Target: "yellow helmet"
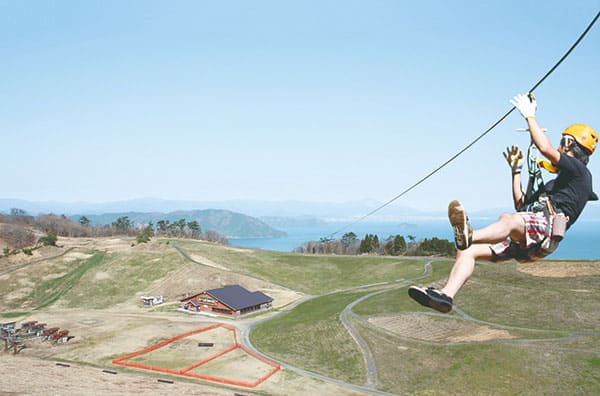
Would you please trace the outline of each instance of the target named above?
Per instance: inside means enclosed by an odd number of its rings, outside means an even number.
[[[589,151],[590,155],[594,152],[598,141],[598,135],[589,125],[583,124],[573,124],[565,129],[562,133],[563,136],[568,135],[574,138],[577,142],[580,145]]]

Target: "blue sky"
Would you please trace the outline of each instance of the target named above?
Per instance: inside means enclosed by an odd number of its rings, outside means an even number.
[[[227,200],[234,199],[330,201],[389,200],[463,148],[510,108],[508,101],[514,94],[526,92],[565,52],[600,9],[597,1],[411,2],[389,1],[319,1],[252,1],[205,2],[201,1],[0,1],[0,168],[4,170],[0,198],[17,198],[38,201],[108,201],[147,197],[189,200]],[[510,173],[501,154],[507,145],[528,146],[528,136],[513,131],[526,124],[516,112],[468,152],[396,203],[426,209],[444,208],[455,197],[474,209],[510,205]],[[561,130],[575,122],[586,122],[600,132],[600,28],[598,24],[560,68],[537,90],[538,118],[557,144]],[[595,190],[600,192],[600,159],[592,157],[589,167],[596,176]]]

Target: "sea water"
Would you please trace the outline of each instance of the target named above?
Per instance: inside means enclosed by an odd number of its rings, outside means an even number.
[[[329,238],[340,239],[346,232],[354,232],[359,239],[363,239],[367,233],[377,235],[381,242],[390,236],[402,235],[408,243],[410,235],[418,241],[426,238],[430,239],[434,237],[444,239],[453,240],[452,230],[445,218],[438,220],[414,221],[409,223],[393,222],[363,222],[352,225],[339,222],[324,222],[318,225],[310,226],[278,228],[282,231],[286,232],[287,236],[276,238],[258,238],[230,239],[229,243],[234,246],[283,252],[289,252],[309,241],[318,241],[322,238]],[[565,238],[554,253],[547,258],[551,259],[579,259],[600,260],[600,221],[592,221],[580,220],[567,231]],[[473,219],[472,226],[477,229],[490,223],[490,219],[482,220]]]

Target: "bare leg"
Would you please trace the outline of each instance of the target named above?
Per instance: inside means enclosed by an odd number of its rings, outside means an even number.
[[[508,236],[515,241],[523,241],[525,238],[525,222],[521,215],[515,213],[510,214],[505,214],[501,215],[498,221],[479,230],[475,230],[473,233],[473,243],[496,243],[504,241]]]
[[[473,231],[473,244],[466,250],[458,250],[456,260],[448,279],[447,283],[441,291],[450,297],[454,297],[473,273],[475,261],[479,259],[484,260],[488,260],[492,258],[492,253],[490,249],[490,244],[504,241],[508,236],[516,241],[521,241],[525,239],[525,223],[523,218],[518,214],[514,213],[501,215],[498,221],[482,229]]]
[[[425,289],[418,286],[413,286],[409,287],[408,292],[409,296],[422,305],[439,311],[443,313],[448,313],[452,308],[452,300],[472,274],[474,270],[475,261],[478,259],[489,260],[492,256],[491,244],[474,244],[464,250],[458,250],[455,263],[451,271],[446,285],[439,291],[431,288]]]
[[[441,291],[450,297],[453,298],[460,289],[473,273],[475,262],[478,259],[489,260],[493,256],[489,244],[474,244],[465,250],[458,250],[456,261],[450,273],[447,283]]]

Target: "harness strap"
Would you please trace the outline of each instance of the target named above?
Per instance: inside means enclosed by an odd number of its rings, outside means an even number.
[[[555,216],[556,214],[556,213],[552,204],[549,198],[547,196],[546,199],[546,205],[550,216]]]
[[[544,188],[544,182],[542,176],[541,169],[536,157],[536,152],[537,148],[532,140],[527,152],[527,159],[529,178],[527,188],[525,195],[524,201],[526,205],[530,204],[534,201],[534,197]]]

